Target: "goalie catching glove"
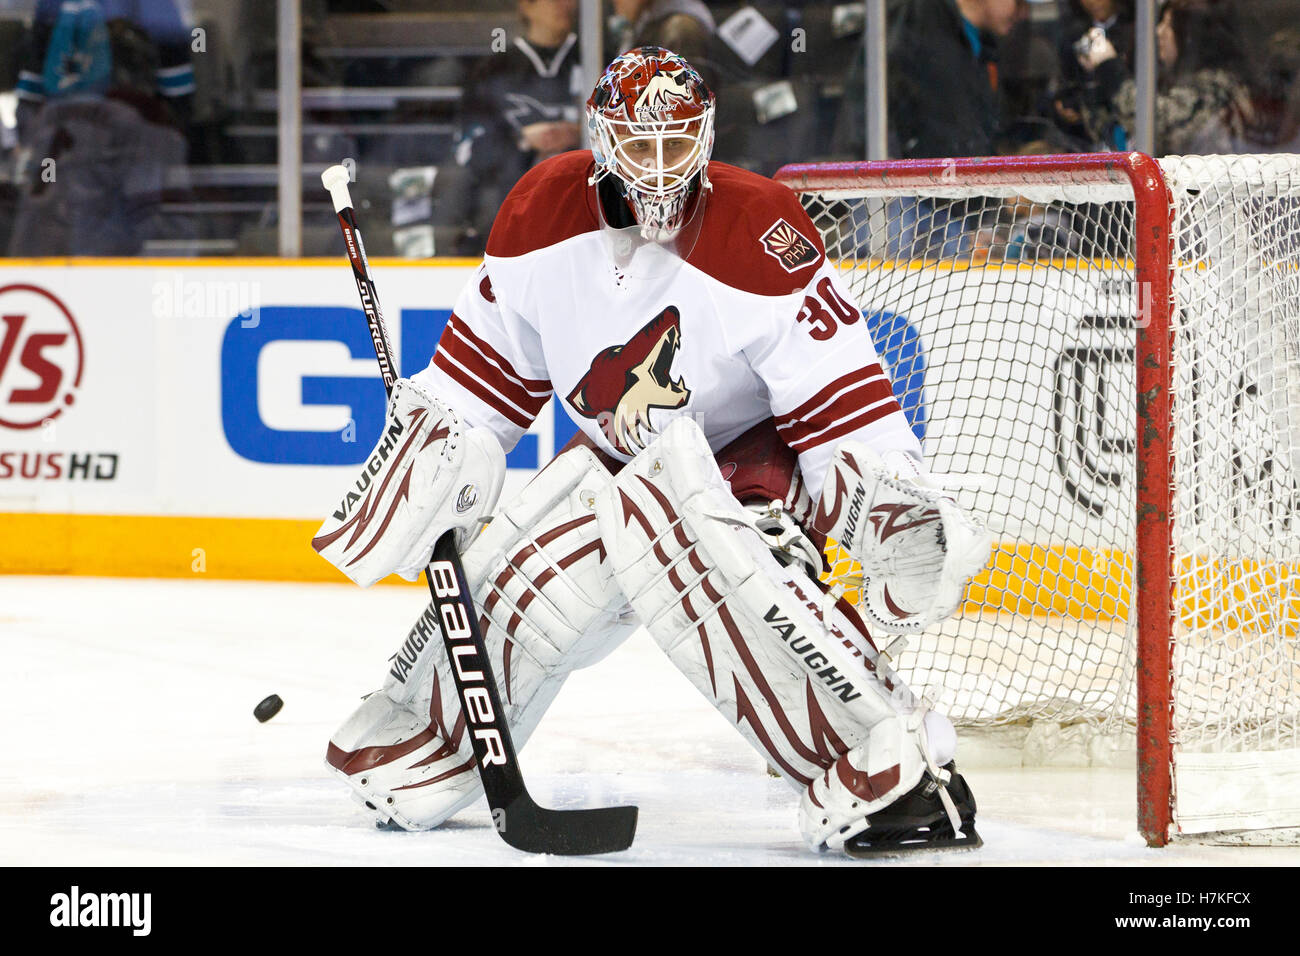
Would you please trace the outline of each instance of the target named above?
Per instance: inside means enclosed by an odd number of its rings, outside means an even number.
[[[988,563],[992,542],[990,534],[972,519],[925,474],[909,454],[889,451],[887,460],[861,442],[849,441],[837,446],[824,484],[822,500],[814,521],[816,530],[835,540],[862,565],[861,610],[881,629],[897,633],[918,632],[948,617],[959,607],[971,578]]]
[[[436,541],[449,530],[455,530],[458,550],[465,548],[494,509],[505,475],[505,456],[496,438],[484,428],[466,428],[452,409],[431,396],[412,380],[400,379],[392,391],[383,432],[361,472],[313,539],[313,548],[363,588],[394,572],[412,582],[428,564]]]

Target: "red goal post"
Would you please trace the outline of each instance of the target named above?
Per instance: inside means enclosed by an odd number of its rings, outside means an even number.
[[[1295,157],[1174,157],[1158,161],[1138,152],[793,165],[774,177],[797,192],[854,292],[933,470],[986,475],[984,490],[963,494],[963,504],[988,517],[1010,519],[988,573],[974,584],[960,619],[914,642],[912,682],[932,687],[960,725],[1044,721],[1125,730],[1137,736],[1139,829],[1152,846],[1179,834],[1300,826],[1300,803],[1279,792],[1300,781],[1296,726],[1300,686],[1295,637],[1300,621],[1293,578],[1300,576],[1300,544],[1289,529],[1282,550],[1274,549],[1267,529],[1297,505],[1294,476],[1300,469],[1300,369],[1271,345],[1300,332],[1300,161]],[[1263,803],[1258,813],[1217,804],[1213,793],[1262,739],[1272,780],[1243,787]],[[1240,666],[1269,674],[1236,688],[1247,694],[1271,680],[1269,698],[1257,711],[1222,699],[1218,672]],[[1252,357],[1236,379],[1228,357],[1243,337],[1202,330],[1233,323],[1245,302],[1256,310],[1243,319]],[[1239,467],[1246,426],[1268,432],[1263,462]],[[1243,470],[1254,497],[1216,489]],[[1241,416],[1242,395],[1271,407]],[[1269,517],[1241,515],[1258,504]],[[1186,818],[1175,810],[1186,794]]]

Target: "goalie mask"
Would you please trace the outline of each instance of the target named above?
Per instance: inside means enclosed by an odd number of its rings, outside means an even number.
[[[689,225],[702,218],[703,194],[708,188],[707,167],[713,144],[714,96],[697,72],[681,57],[661,47],[645,46],[617,57],[600,78],[586,106],[596,169],[590,181],[595,185],[610,176],[629,206],[644,240],[659,243],[680,242]]]

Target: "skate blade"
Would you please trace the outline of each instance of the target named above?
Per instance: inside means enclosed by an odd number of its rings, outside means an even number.
[[[906,856],[922,852],[938,852],[971,851],[983,846],[982,838],[972,829],[968,835],[964,833],[958,837],[949,837],[932,840],[919,840],[907,843],[890,842],[873,845],[853,845],[847,842],[843,848],[846,855],[855,859],[871,859]]]

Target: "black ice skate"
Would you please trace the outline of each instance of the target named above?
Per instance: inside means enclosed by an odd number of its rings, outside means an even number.
[[[951,849],[975,849],[983,844],[974,826],[977,807],[973,796],[963,777],[956,772],[955,761],[943,767],[952,775],[947,788],[959,815],[961,829],[955,832],[939,793],[939,785],[928,772],[917,786],[897,801],[869,817],[869,828],[845,842],[844,851],[852,857],[860,858],[907,853],[922,850]]]

